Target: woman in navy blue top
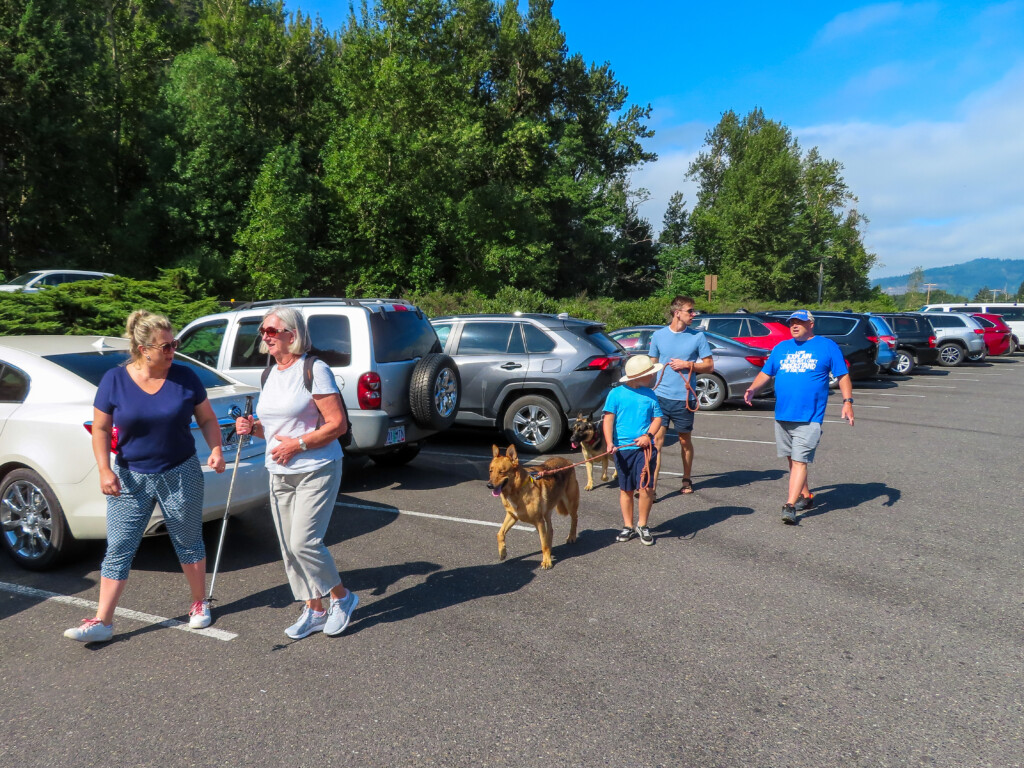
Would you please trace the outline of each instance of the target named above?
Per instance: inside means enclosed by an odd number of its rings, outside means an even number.
[[[101,569],[99,606],[95,617],[65,632],[66,637],[83,642],[104,642],[113,636],[113,614],[124,588],[131,565],[157,501],[161,504],[165,524],[191,589],[190,627],[201,628],[212,623],[208,603],[205,599],[206,556],[202,537],[203,477],[191,431],[191,421],[194,416],[211,451],[207,465],[219,474],[225,470],[219,425],[200,380],[192,370],[173,362],[177,345],[170,322],[164,317],[139,309],[127,319],[131,358],[128,362],[105,373],[95,396],[92,436],[102,492],[107,496],[107,550]],[[118,434],[118,453],[114,467],[110,464],[111,439],[115,426]]]

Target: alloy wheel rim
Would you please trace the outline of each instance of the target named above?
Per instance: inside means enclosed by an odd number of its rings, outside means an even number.
[[[518,410],[513,419],[513,428],[517,436],[526,444],[535,446],[542,442],[548,435],[552,428],[551,416],[539,406],[530,405]]]
[[[20,557],[31,560],[40,558],[48,552],[51,546],[52,526],[52,513],[40,488],[28,480],[17,480],[8,487],[0,503],[0,528],[9,549]]]
[[[720,393],[720,388],[717,381],[710,379],[697,379],[697,385],[698,401],[702,407],[707,407],[714,403],[718,398]]]
[[[435,408],[439,415],[446,418],[454,414],[457,398],[457,387],[453,373],[449,368],[444,368],[435,379],[433,400]]]

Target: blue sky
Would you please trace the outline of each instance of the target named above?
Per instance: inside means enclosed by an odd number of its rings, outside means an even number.
[[[652,196],[640,209],[658,231],[670,194],[681,189],[692,206],[696,188],[684,178],[687,166],[702,146],[704,137],[728,108],[742,114],[759,106],[769,118],[788,125],[804,150],[816,145],[824,156],[843,162],[845,179],[859,199],[858,207],[869,219],[864,241],[880,262],[871,276],[902,274],[917,266],[943,266],[982,257],[1024,259],[1024,0],[996,3],[941,2],[854,4],[812,2],[703,4],[668,0],[650,0],[630,6],[618,0],[555,0],[554,9],[572,53],[581,53],[588,62],[610,62],[618,80],[630,90],[630,102],[653,106],[651,126],[657,134],[647,144],[660,158],[634,173],[633,186],[646,188]],[[330,30],[342,27],[349,4],[323,0],[287,0],[287,7],[319,15]]]

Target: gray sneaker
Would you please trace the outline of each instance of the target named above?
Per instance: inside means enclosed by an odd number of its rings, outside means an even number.
[[[327,621],[328,613],[325,611],[315,612],[306,605],[297,622],[285,630],[285,634],[292,639],[300,639],[319,631],[322,631]]]
[[[331,636],[340,635],[348,625],[352,614],[359,602],[359,597],[351,589],[343,599],[331,599],[327,614],[327,620],[323,630],[326,635]]]
[[[783,506],[782,519],[785,524],[796,525],[798,521],[794,506],[794,505],[787,503]]]
[[[109,641],[113,635],[113,625],[105,625],[99,620],[94,618],[83,620],[80,626],[69,629],[64,632],[64,636],[70,639],[84,643],[101,642]]]
[[[638,526],[636,528],[636,532],[641,541],[644,545],[654,545],[654,538],[647,526]]]

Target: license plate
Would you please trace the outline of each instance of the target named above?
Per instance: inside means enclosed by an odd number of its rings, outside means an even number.
[[[404,425],[389,428],[386,440],[385,445],[391,445],[405,442],[406,438]]]
[[[234,422],[230,424],[221,424],[220,428],[222,436],[222,453],[226,454],[237,449],[238,445],[238,435],[236,434]]]

